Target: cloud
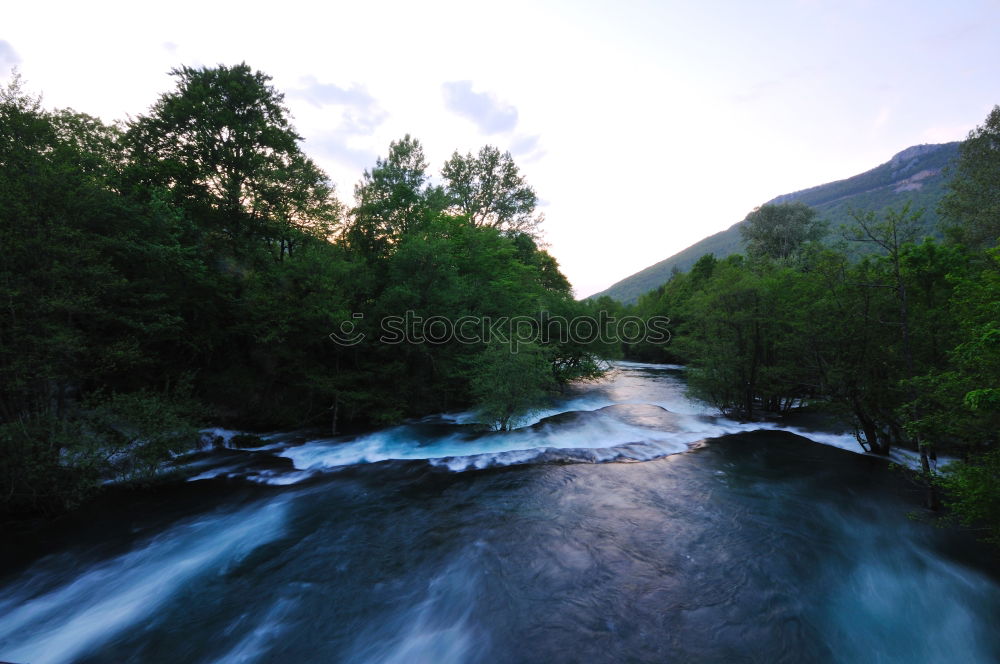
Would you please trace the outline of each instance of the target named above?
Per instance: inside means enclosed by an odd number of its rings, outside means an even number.
[[[293,90],[289,94],[306,100],[318,107],[329,105],[351,106],[361,108],[369,108],[376,105],[375,99],[362,86],[355,84],[349,88],[342,88],[334,84],[320,83],[312,76],[303,78],[303,87]]]
[[[488,93],[477,92],[472,89],[472,81],[464,80],[443,83],[442,88],[447,109],[471,121],[485,134],[495,134],[513,130],[518,123],[518,113],[516,108]]]
[[[310,154],[317,154],[335,161],[356,171],[360,172],[366,169],[371,170],[375,164],[378,156],[374,151],[352,147],[349,142],[354,134],[341,128],[333,131],[311,136],[307,145]]]
[[[173,42],[167,41],[161,44],[162,48],[170,54],[175,56],[179,48],[177,44]]]
[[[4,40],[0,40],[0,72],[12,69],[20,63],[21,59],[10,43]]]
[[[338,129],[345,134],[362,135],[371,135],[380,124],[389,116],[379,105],[376,99],[362,86],[355,84],[348,88],[343,88],[333,84],[319,82],[313,77],[307,77],[303,79],[303,87],[289,91],[286,96],[303,99],[318,108],[333,106],[343,108],[342,125]]]
[[[513,155],[525,155],[531,153],[537,148],[540,137],[541,136],[536,135],[532,136],[525,136],[515,137],[510,144],[510,150]]]
[[[540,135],[531,135],[527,136],[516,136],[511,140],[509,150],[513,156],[518,157],[519,162],[524,163],[533,163],[545,156],[546,152],[539,144],[540,139]]]
[[[331,129],[309,135],[308,144],[309,150],[357,171],[373,168],[377,157],[376,153],[368,149],[360,149],[352,146],[353,138],[372,136],[389,115],[363,85],[355,84],[345,88],[331,83],[322,83],[310,76],[302,78],[300,87],[287,91],[286,96],[295,99],[300,99],[322,110],[327,119],[326,126],[330,128],[329,115],[340,115]]]

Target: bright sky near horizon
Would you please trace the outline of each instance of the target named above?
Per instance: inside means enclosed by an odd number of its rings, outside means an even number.
[[[17,66],[30,91],[41,93],[46,107],[71,107],[112,121],[140,114],[174,84],[167,73],[174,66],[246,63],[269,74],[285,96],[306,151],[331,175],[342,200],[351,204],[354,184],[394,140],[409,132],[422,142],[435,174],[454,149],[464,153],[490,143],[510,152],[544,204],[544,238],[580,297],[589,295],[742,219],[754,207],[777,195],[853,175],[878,165],[909,145],[960,140],[1000,101],[1000,3],[995,0],[775,0],[718,2],[647,1],[361,2],[109,2],[7,3],[0,26],[0,82]]]

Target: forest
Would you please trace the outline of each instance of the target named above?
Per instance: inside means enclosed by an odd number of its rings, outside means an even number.
[[[803,203],[768,204],[752,211],[741,228],[746,252],[719,260],[707,253],[686,273],[677,273],[666,283],[639,299],[634,312],[645,317],[670,314],[673,339],[669,346],[634,345],[626,348],[627,357],[687,364],[689,390],[731,415],[748,420],[810,409],[833,413],[854,425],[859,445],[868,452],[887,456],[896,447],[920,452],[920,480],[927,488],[928,507],[937,508],[941,496],[959,518],[981,529],[984,536],[1000,544],[1000,449],[996,446],[1000,420],[1000,206],[1000,107],[995,107],[984,122],[961,144],[957,160],[950,167],[949,189],[938,207],[943,241],[922,234],[921,218],[925,211],[907,206],[878,215],[866,210],[851,210],[851,223],[832,227]],[[960,460],[941,473],[936,462],[938,454]]]
[[[541,313],[569,317],[590,313],[594,305],[573,300],[569,283],[539,241],[537,196],[509,155],[486,145],[477,154],[453,154],[434,185],[420,141],[408,135],[394,142],[355,186],[353,208],[340,201],[331,181],[303,151],[280,94],[265,74],[242,65],[173,70],[175,85],[144,115],[114,125],[69,109],[46,110],[17,78],[0,95],[0,243],[4,247],[0,279],[0,510],[9,515],[56,514],[85,501],[104,481],[148,482],[172,451],[191,449],[206,422],[251,430],[317,428],[336,433],[389,423],[415,415],[474,407],[493,428],[508,428],[517,412],[568,381],[600,375],[613,348],[594,339],[573,342],[556,336],[520,344],[515,355],[497,341],[441,339],[431,343],[379,343],[385,317],[537,319]],[[363,342],[337,344],[332,336],[348,329]]]
[[[578,301],[541,239],[538,197],[509,155],[492,146],[450,159],[433,173],[418,139],[404,135],[355,184],[350,206],[308,155],[269,76],[244,65],[174,69],[175,84],[144,114],[114,125],[70,109],[47,110],[17,79],[0,93],[0,302],[0,510],[8,517],[60,514],[88,499],[106,482],[148,482],[174,451],[191,448],[207,423],[257,431],[316,427],[339,433],[470,407],[494,430],[514,427],[517,415],[570,382],[600,377],[614,357],[685,364],[691,392],[734,417],[751,420],[807,409],[826,411],[854,423],[860,447],[882,456],[900,447],[918,452],[929,508],[943,501],[956,516],[1000,544],[1000,246],[1000,106],[963,143],[939,210],[945,240],[920,237],[922,209],[903,208],[880,215],[853,209],[850,224],[834,229],[803,203],[766,205],[751,212],[744,227],[745,253],[721,259],[708,255],[629,307],[607,298]],[[598,318],[600,313],[671,321],[669,344],[618,340],[613,335],[537,335],[513,352],[501,343],[450,337],[422,343],[382,343],[380,321],[406,315],[427,320]],[[939,454],[960,459],[943,473],[936,462]],[[351,344],[331,338],[350,332]]]

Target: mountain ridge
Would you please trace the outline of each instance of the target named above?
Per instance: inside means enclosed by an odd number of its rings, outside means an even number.
[[[764,204],[801,202],[816,208],[821,218],[829,221],[831,229],[848,222],[852,210],[870,210],[879,213],[889,207],[899,207],[908,202],[914,208],[923,208],[925,212],[922,220],[928,233],[933,233],[938,220],[936,205],[946,190],[948,164],[958,155],[958,141],[940,144],[918,144],[901,150],[884,163],[857,175],[778,196]],[[712,253],[721,258],[742,251],[742,240],[739,230],[742,219],[726,229],[711,235],[680,251],[621,280],[606,289],[584,299],[592,299],[607,296],[626,304],[634,303],[639,296],[665,283],[675,270],[686,271],[704,254]]]

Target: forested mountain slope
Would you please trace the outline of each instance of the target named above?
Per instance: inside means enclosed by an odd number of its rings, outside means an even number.
[[[952,143],[912,146],[893,156],[888,162],[859,175],[776,197],[768,203],[802,202],[815,208],[833,231],[848,223],[851,210],[870,210],[878,212],[889,207],[900,207],[909,201],[912,208],[925,208],[922,220],[930,235],[938,222],[936,207],[945,190],[948,176],[945,167],[957,156],[959,142]],[[624,303],[634,303],[638,297],[668,280],[673,270],[687,271],[701,255],[711,253],[720,258],[742,251],[742,242],[739,230],[742,220],[723,231],[712,235],[679,252],[616,283],[607,289],[589,297],[594,298],[606,295]]]

